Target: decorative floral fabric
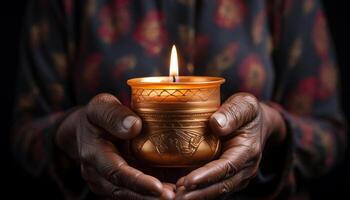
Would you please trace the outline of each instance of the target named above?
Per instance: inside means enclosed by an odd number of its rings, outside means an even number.
[[[180,55],[180,75],[207,75],[224,77],[227,81],[222,87],[222,100],[237,92],[242,91],[252,93],[261,101],[268,102],[282,112],[288,127],[288,150],[284,150],[286,160],[281,166],[278,178],[266,179],[262,185],[267,186],[274,180],[273,188],[264,190],[268,197],[286,197],[297,192],[305,181],[325,173],[339,161],[345,147],[345,137],[344,126],[338,100],[336,60],[330,38],[325,17],[319,0],[156,0],[31,0],[24,23],[21,53],[21,66],[18,79],[18,93],[15,110],[15,122],[12,140],[14,152],[20,162],[31,172],[37,176],[46,176],[57,182],[64,198],[81,198],[81,188],[69,187],[63,179],[69,160],[61,159],[53,141],[56,128],[67,112],[79,105],[84,105],[95,95],[102,92],[108,92],[116,95],[125,106],[130,104],[130,90],[126,83],[129,78],[160,75],[168,75],[171,44],[176,44]]]

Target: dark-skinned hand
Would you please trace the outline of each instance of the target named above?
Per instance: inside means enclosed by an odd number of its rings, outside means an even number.
[[[219,159],[213,161],[191,172],[187,175],[179,179],[176,185],[176,199],[189,200],[216,199],[227,193],[236,192],[246,187],[252,178],[256,176],[262,156],[266,141],[270,138],[277,144],[281,143],[285,137],[285,123],[279,112],[265,104],[259,102],[253,95],[245,93],[237,93],[229,98],[211,117],[209,123],[214,133],[221,137],[223,142],[223,152]]]
[[[94,97],[86,106],[76,110],[67,117],[61,124],[57,132],[56,139],[57,146],[80,164],[82,176],[86,181],[91,190],[96,194],[109,199],[147,199],[151,200],[156,199],[173,199],[175,186],[171,184],[163,183],[153,176],[147,175],[140,171],[128,165],[119,152],[116,143],[132,139],[140,133],[142,126],[141,119],[133,112],[119,102],[117,98],[109,94],[101,94]]]

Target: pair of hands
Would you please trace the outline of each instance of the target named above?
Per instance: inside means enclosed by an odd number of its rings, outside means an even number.
[[[252,95],[245,93],[237,93],[229,98],[210,118],[209,124],[215,134],[223,138],[223,152],[219,159],[213,161],[199,168],[180,178],[176,184],[164,183],[152,176],[146,174],[128,165],[118,150],[116,143],[130,140],[140,133],[142,126],[141,119],[133,112],[119,102],[117,98],[109,94],[101,94],[94,97],[88,104],[69,115],[61,124],[56,135],[56,143],[58,147],[80,163],[82,176],[86,181],[93,192],[104,197],[114,199],[214,199],[226,193],[238,191],[247,186],[250,180],[256,176],[266,141],[271,138],[278,142],[283,140],[285,132],[284,122],[279,113],[270,107],[260,102]]]

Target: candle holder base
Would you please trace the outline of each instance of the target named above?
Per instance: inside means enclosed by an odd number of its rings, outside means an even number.
[[[218,155],[220,148],[220,143],[219,138],[212,134],[207,126],[207,122],[212,112],[202,113],[192,113],[188,114],[180,113],[166,113],[162,112],[161,114],[142,113],[138,112],[143,120],[143,131],[140,136],[132,141],[132,149],[137,159],[155,167],[193,167],[201,165],[213,159]]]

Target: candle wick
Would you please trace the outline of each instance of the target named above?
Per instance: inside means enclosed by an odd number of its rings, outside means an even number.
[[[174,74],[173,77],[173,82],[176,82],[176,78]]]

